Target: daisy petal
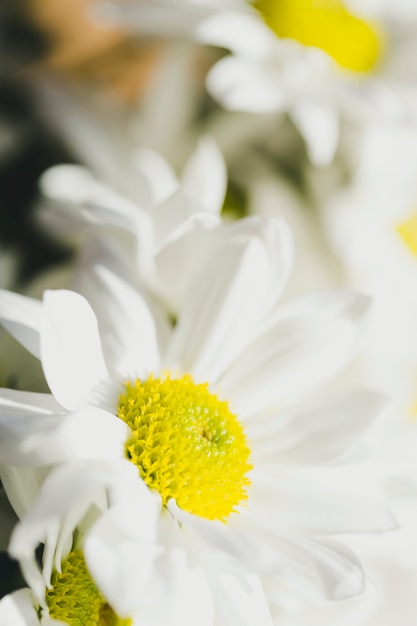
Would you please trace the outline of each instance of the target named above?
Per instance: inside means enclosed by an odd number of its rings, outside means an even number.
[[[10,503],[17,516],[21,519],[25,515],[32,505],[39,492],[42,483],[49,469],[42,467],[31,467],[8,465],[5,464],[0,467],[0,479]]]
[[[203,253],[207,233],[219,225],[219,217],[205,212],[191,217],[183,222],[168,239],[155,257],[155,263],[161,288],[161,295],[167,303],[169,310],[176,314],[182,309],[184,297],[196,263]]]
[[[101,509],[105,509],[107,505],[107,499],[104,495],[105,488],[111,490],[117,487],[119,481],[123,481],[136,469],[125,460],[120,461],[109,461],[104,465],[85,463],[64,464],[53,469],[45,479],[38,496],[28,512],[14,530],[9,548],[10,554],[19,559],[30,559],[36,546],[48,536],[51,542],[58,546],[64,543],[58,529],[64,529],[68,539],[89,508],[94,502]],[[58,554],[54,558],[59,569],[62,555]],[[62,522],[67,518],[71,519],[72,527]],[[52,572],[52,562],[48,569]]]
[[[177,190],[179,186],[179,182],[173,170],[166,160],[158,153],[153,150],[144,148],[140,148],[135,153],[133,157],[133,165],[145,176],[149,183],[152,195],[153,203],[158,204],[166,199]]]
[[[241,54],[250,58],[262,58],[270,53],[276,46],[276,37],[263,22],[252,15],[248,14],[229,12],[224,12],[209,18],[197,27],[196,32],[197,38],[205,43],[226,48],[237,54]]]
[[[156,575],[155,564],[162,551],[152,536],[139,531],[151,528],[148,518],[151,513],[154,530],[157,523],[154,506],[150,507],[145,498],[142,507],[136,511],[136,507],[117,506],[104,513],[85,538],[84,549],[85,557],[91,574],[102,592],[119,615],[127,617],[136,611],[142,605],[146,605],[149,601],[154,603],[158,597],[165,596],[164,581]],[[140,567],[132,567],[132,563],[140,563]]]
[[[191,280],[184,301],[184,309],[177,326],[168,360],[206,380],[215,380],[244,348],[253,334],[253,328],[267,310],[276,302],[287,280],[292,261],[292,246],[287,227],[279,220],[265,220],[253,218],[219,233],[219,238],[211,248],[211,255]]]
[[[314,394],[310,397],[304,397],[303,402],[274,413],[267,412],[247,420],[245,426],[249,440],[253,442],[252,448],[255,467],[261,464],[297,465],[330,463],[341,459],[366,431],[372,422],[386,405],[387,401],[385,397],[376,392],[360,389],[340,390],[323,394]]]
[[[284,320],[255,340],[239,359],[221,379],[220,386],[226,398],[233,398],[235,410],[243,417],[282,404],[292,397],[315,387],[334,377],[343,370],[352,359],[357,347],[357,333],[356,326],[344,320],[336,319],[308,319]]]
[[[72,413],[63,414],[21,413],[9,413],[5,411],[0,414],[0,456],[3,462],[17,465],[40,466],[82,459],[99,460],[122,458],[124,443],[129,433],[126,424],[110,413],[99,408],[89,406]]]
[[[302,102],[295,105],[291,112],[291,116],[295,124],[304,138],[306,142],[308,153],[311,160],[316,166],[323,167],[329,165],[333,159],[339,140],[339,116],[336,107],[315,102],[310,102],[306,103]]]
[[[15,293],[0,289],[0,320],[3,326],[30,352],[36,357],[40,358],[40,338],[41,316],[41,302],[35,299],[31,298]]]
[[[85,230],[86,226],[100,222],[112,225],[127,231],[131,231],[142,213],[145,220],[146,214],[141,209],[126,198],[117,194],[94,178],[86,168],[74,165],[58,165],[47,170],[40,179],[41,192],[52,202],[42,208],[42,218],[51,226],[58,224],[61,233],[63,224],[71,230]],[[144,188],[144,199],[147,195]],[[137,184],[141,182],[139,177]]]
[[[328,539],[318,540],[313,540],[290,536],[283,536],[272,548],[276,550],[281,550],[282,554],[281,571],[275,575],[285,581],[291,581],[303,593],[309,592],[319,599],[338,601],[354,597],[363,593],[365,586],[365,577],[362,566],[355,553],[348,547],[336,541]]]
[[[43,313],[43,327],[41,337],[41,346],[42,362],[46,379],[53,394],[60,404],[69,410],[73,409],[83,401],[96,383],[107,374],[101,347],[96,318],[88,302],[80,295],[74,292],[63,290],[45,291]]]
[[[13,389],[3,388],[0,391],[0,410],[5,412],[22,414],[27,413],[35,415],[38,414],[53,415],[64,411],[62,407],[51,394],[22,391]]]
[[[35,605],[35,601],[29,588],[25,588],[14,592],[6,596],[0,600],[0,626],[39,626],[40,623]]]
[[[268,71],[268,67],[262,67],[257,61],[236,57],[226,57],[217,62],[208,73],[206,80],[208,91],[228,109],[234,111],[243,111],[260,114],[268,114],[283,111],[287,104],[285,87],[284,83],[279,81],[275,75]]]
[[[372,302],[369,297],[359,293],[345,289],[337,290],[331,290],[319,291],[308,293],[289,302],[282,306],[275,316],[271,316],[269,323],[273,325],[280,319],[289,319],[300,318],[308,316],[318,316],[323,319],[325,317],[332,319],[336,317],[352,321],[361,321],[368,313]]]
[[[252,571],[281,577],[285,580],[291,579],[303,589],[309,588],[323,598],[335,600],[351,597],[363,592],[364,578],[362,567],[355,554],[348,548],[332,540],[315,540],[286,533],[270,533],[266,530],[257,529],[241,518],[234,518],[232,523],[225,524],[204,519],[185,512],[178,508],[172,499],[168,504],[168,508],[184,527],[194,530],[200,537],[219,551],[224,552],[248,565]],[[215,551],[212,558],[216,558]]]
[[[202,202],[206,209],[216,214],[220,214],[226,192],[227,180],[226,166],[222,155],[214,140],[208,136],[201,138],[197,149],[187,163],[183,173],[182,179],[183,185],[186,190],[192,197],[197,198]]]
[[[138,290],[133,285],[133,277],[129,275],[128,268],[103,238],[91,239],[83,257],[77,277],[77,289],[87,297],[97,317],[102,344],[109,370],[127,376],[141,376],[157,368],[159,361],[159,353],[155,325],[148,306]]]
[[[274,533],[277,529],[317,535],[377,532],[392,530],[397,527],[397,523],[377,489],[369,468],[363,463],[356,466],[335,466],[331,468],[322,468],[310,466],[306,469],[300,468],[263,471],[257,468],[251,472],[250,498],[241,515],[269,531]]]
[[[252,574],[241,574],[238,576],[231,574],[221,574],[216,577],[216,587],[215,591],[216,603],[216,618],[219,624],[233,624],[237,626],[253,626],[253,624],[257,624],[261,626],[273,626],[273,622],[259,576]]]

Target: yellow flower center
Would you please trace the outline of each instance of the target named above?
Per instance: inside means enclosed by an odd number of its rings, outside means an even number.
[[[400,224],[396,226],[396,231],[400,236],[403,242],[410,252],[415,256],[417,256],[417,213],[415,213],[407,220]]]
[[[118,416],[128,424],[133,433],[126,445],[127,456],[139,469],[141,476],[150,487],[158,491],[165,506],[172,497],[182,509],[205,518],[224,521],[247,496],[246,487],[250,483],[247,473],[251,468],[247,460],[250,453],[241,424],[230,410],[227,402],[220,400],[208,390],[208,384],[195,384],[189,374],[177,379],[168,377],[126,383],[124,392],[119,399]]]
[[[293,39],[306,46],[313,46],[321,49],[331,56],[339,65],[349,70],[360,72],[370,72],[380,58],[383,45],[383,38],[381,30],[377,25],[363,20],[353,15],[345,8],[340,0],[255,0],[254,6],[259,10],[268,26],[281,38],[288,38]]]
[[[132,626],[132,619],[120,619],[112,609],[98,590],[87,569],[82,550],[71,551],[62,564],[62,573],[55,571],[52,576],[51,586],[45,594],[50,616],[54,619],[59,620],[71,626]]]

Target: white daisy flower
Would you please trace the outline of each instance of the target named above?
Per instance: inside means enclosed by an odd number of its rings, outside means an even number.
[[[381,407],[381,396],[369,391],[319,388],[345,368],[356,348],[357,322],[367,307],[366,299],[347,292],[317,293],[276,308],[292,264],[292,244],[287,228],[280,220],[251,218],[217,230],[190,279],[178,319],[169,336],[158,344],[154,321],[140,294],[128,279],[128,268],[91,257],[84,287],[95,313],[82,295],[68,291],[46,292],[42,303],[3,291],[0,301],[0,314],[4,324],[27,348],[40,357],[52,396],[3,390],[0,401],[1,438],[0,455],[2,463],[32,467],[85,459],[91,462],[126,458],[137,467],[138,480],[158,495],[161,514],[204,569],[213,593],[225,598],[218,622],[248,623],[236,597],[256,598],[257,609],[270,624],[262,588],[262,579],[293,581],[303,593],[316,593],[326,598],[339,599],[362,592],[363,572],[355,555],[333,537],[343,533],[389,529],[394,522],[375,492],[364,463],[352,464],[351,448]],[[88,563],[94,579],[106,597],[111,599],[121,583],[115,572],[126,571],[120,555],[111,552],[114,522],[110,516],[90,531],[96,557]],[[105,568],[98,566],[110,551],[119,567]],[[13,480],[5,485],[13,503]]]
[[[201,616],[201,606],[211,601],[201,569],[180,547],[174,544],[164,523],[160,523],[158,501],[142,481],[138,481],[136,468],[125,460],[94,467],[83,463],[58,467],[46,480],[34,505],[14,530],[8,551],[19,561],[28,586],[0,600],[0,625],[65,624],[72,626],[135,626],[140,624],[155,626],[166,623],[191,625],[197,622],[210,625],[210,611],[208,605],[205,615]],[[121,562],[127,558],[138,566],[128,575],[119,569],[111,574],[120,578],[117,590],[109,599],[99,590],[90,573],[88,559],[93,563],[93,570],[117,566],[117,559],[111,558],[114,550]],[[117,520],[120,526],[113,524],[113,534],[107,555],[100,553],[100,562],[95,563],[94,544],[97,533],[89,537],[89,529],[97,523],[102,531],[103,525],[102,512],[111,508],[111,513],[106,516],[107,522]],[[140,606],[140,612],[126,606],[127,596],[136,598],[135,606]],[[41,567],[35,552],[40,541],[43,545]],[[189,600],[190,592],[194,601]]]
[[[224,160],[214,141],[208,137],[203,137],[187,162],[179,180],[167,162],[154,151],[143,149],[137,151],[132,164],[135,168],[136,203],[124,195],[118,194],[92,176],[86,169],[79,166],[65,165],[53,167],[44,174],[41,180],[41,189],[50,202],[42,210],[43,221],[57,233],[64,233],[84,231],[93,225],[96,233],[98,225],[115,228],[120,235],[110,237],[114,248],[122,237],[120,246],[123,256],[127,249],[133,250],[134,262],[138,272],[138,279],[151,295],[161,300],[172,314],[176,314],[180,307],[191,269],[196,261],[203,241],[211,230],[220,224],[220,214],[224,199],[227,181]]]
[[[410,117],[414,120],[417,94],[415,86],[415,72],[408,60],[415,52],[415,30],[407,19],[402,24],[384,19],[382,15],[374,13],[371,17],[363,11],[368,7],[362,3],[356,14],[350,7],[349,3],[336,0],[329,2],[314,2],[310,0],[260,0],[254,3],[259,12],[227,12],[211,17],[197,28],[197,36],[201,41],[226,48],[233,53],[217,63],[207,75],[208,90],[228,109],[248,111],[255,113],[287,112],[305,139],[310,158],[316,165],[325,165],[332,160],[338,141],[340,112],[356,119],[374,119],[378,117],[391,120]]]

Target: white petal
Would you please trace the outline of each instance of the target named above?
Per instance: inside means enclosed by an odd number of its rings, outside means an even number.
[[[41,346],[42,362],[46,379],[51,390],[58,402],[68,409],[73,409],[83,401],[96,383],[105,376],[107,371],[104,362],[97,325],[97,321],[89,304],[82,296],[74,292],[63,290],[45,292],[43,311],[43,327],[41,337]]]
[[[155,325],[148,307],[140,292],[129,275],[126,266],[114,253],[104,239],[91,239],[85,252],[77,279],[77,289],[87,297],[97,317],[107,364],[109,371],[128,377],[133,375],[139,377],[156,369],[159,363],[159,355]]]
[[[237,57],[227,57],[217,62],[208,73],[206,80],[208,91],[226,108],[233,111],[245,111],[260,114],[274,113],[283,111],[287,105],[287,96],[284,82],[278,73],[254,60]]]
[[[297,394],[310,390],[334,377],[342,371],[352,359],[357,347],[357,332],[355,326],[347,321],[338,319],[326,320],[310,318],[285,320],[256,339],[219,382],[226,397],[233,401],[236,410],[243,417],[268,408],[273,408],[281,405]]]
[[[178,179],[168,162],[158,153],[152,149],[141,148],[136,151],[132,159],[134,165],[147,179],[151,188],[154,203],[157,204],[165,200],[178,189],[179,185]]]
[[[339,139],[339,117],[336,107],[319,103],[309,102],[307,103],[299,103],[291,109],[291,116],[295,124],[306,141],[307,149],[310,158],[313,163],[320,167],[324,167],[330,164],[335,153]]]
[[[192,217],[201,213],[205,213],[205,208],[202,202],[189,194],[187,191],[181,188],[154,209],[153,213],[155,224],[155,249],[158,250],[174,235],[177,230],[182,228],[183,224]]]
[[[366,317],[372,304],[372,300],[368,296],[345,289],[335,290],[314,291],[287,302],[277,310],[275,314],[271,315],[261,330],[261,333],[277,324],[279,320],[305,318],[309,315],[313,318],[325,320],[327,318],[330,322],[336,318],[343,319],[354,322],[360,322]]]
[[[9,500],[18,517],[21,518],[25,515],[32,505],[39,492],[42,483],[49,470],[45,468],[39,468],[9,465],[2,465],[0,469],[0,478]]]
[[[343,457],[364,433],[386,405],[387,399],[379,393],[361,389],[336,391],[304,397],[303,401],[280,411],[255,416],[245,421],[245,427],[249,440],[255,467],[259,463],[277,465],[320,464],[343,460]]]
[[[158,279],[160,287],[160,295],[167,304],[169,310],[177,316],[183,307],[183,301],[193,272],[204,252],[207,241],[206,234],[220,224],[220,218],[205,212],[191,217],[182,223],[169,238],[155,256],[155,263],[158,274]]]
[[[363,593],[365,586],[365,577],[362,566],[355,553],[346,546],[331,539],[312,540],[289,536],[284,536],[273,548],[282,550],[281,570],[276,576],[284,581],[291,580],[294,586],[299,586],[299,591],[304,594],[308,591],[318,599],[337,601],[355,597]]]
[[[164,594],[164,580],[159,579],[155,571],[155,564],[163,551],[151,534],[147,532],[150,527],[155,532],[157,520],[154,516],[154,507],[149,508],[146,500],[142,508],[119,506],[113,507],[101,517],[87,535],[84,544],[85,558],[92,576],[100,589],[116,612],[123,617],[129,616],[148,602],[157,603]],[[148,520],[149,514],[152,516],[153,528]]]
[[[93,460],[117,459],[123,457],[123,447],[129,431],[125,423],[110,413],[94,406],[86,406],[76,412],[56,415],[23,413],[19,414],[0,413],[0,456],[3,463],[32,466],[40,466],[80,459]]]
[[[54,469],[45,479],[39,494],[31,508],[14,530],[9,548],[10,554],[16,558],[28,562],[34,558],[34,551],[40,541],[44,541],[49,544],[48,548],[49,560],[44,565],[44,577],[48,581],[55,559],[55,567],[60,568],[63,547],[72,545],[67,541],[90,507],[95,503],[100,509],[107,506],[107,500],[112,498],[113,489],[117,491],[119,483],[124,483],[133,473],[137,479],[137,469],[130,463],[122,459],[121,461],[109,461],[102,465],[97,464],[79,463],[65,464]],[[103,498],[104,490],[108,490],[107,498]]]
[[[237,528],[235,523],[231,524],[225,524],[219,521],[208,520],[189,513],[179,508],[172,498],[168,503],[168,509],[180,524],[185,532],[195,531],[201,540],[211,546],[214,563],[220,558],[221,554],[225,553],[257,572],[270,573],[275,571],[280,556],[272,552],[270,545],[263,540],[261,534],[248,536],[247,532]]]
[[[193,372],[196,377],[212,381],[224,370],[243,349],[253,335],[259,322],[275,303],[286,283],[292,260],[292,245],[286,225],[277,220],[251,218],[240,222],[229,229],[218,230],[219,241],[210,248],[211,254],[204,261],[204,267],[197,268],[184,300],[183,310],[176,328],[172,349],[169,359],[174,362],[178,361],[183,369]]]
[[[231,574],[221,574],[216,577],[217,584],[215,589],[216,605],[216,619],[219,624],[233,624],[237,626],[252,626],[256,624],[260,626],[272,626],[273,622],[259,576],[252,574],[242,574],[238,576]]]
[[[116,193],[95,179],[87,169],[77,165],[60,165],[48,169],[40,179],[41,192],[52,202],[43,208],[42,216],[50,226],[56,226],[58,231],[65,227],[72,230],[85,229],[88,225],[100,223],[116,226],[131,232],[139,218],[145,219],[146,213],[126,198]],[[139,187],[140,177],[139,172],[137,182]],[[146,200],[146,190],[143,196]]]
[[[317,535],[374,532],[379,532],[395,529],[397,524],[378,490],[376,483],[370,474],[370,468],[365,465],[356,467],[335,466],[331,468],[319,468],[315,467],[287,469],[285,468],[266,471],[261,468],[256,468],[251,473],[251,485],[247,506],[242,509],[241,515],[249,518],[261,528],[274,532],[279,529]]]
[[[37,498],[27,514],[15,528],[10,542],[9,551],[12,556],[19,560],[26,579],[30,585],[40,604],[44,604],[44,591],[45,585],[49,586],[51,574],[54,567],[60,570],[62,558],[71,547],[73,532],[93,503],[102,504],[104,489],[110,482],[109,469],[120,465],[112,465],[106,470],[86,465],[71,464],[61,466],[50,473],[45,480]],[[41,541],[47,547],[43,556],[43,569],[42,574],[36,561],[35,549]]]
[[[29,588],[24,588],[10,594],[1,599],[0,604],[0,626],[39,626],[40,622],[37,613],[36,604]]]
[[[35,415],[39,414],[52,415],[65,411],[62,407],[51,394],[22,391],[13,389],[0,388],[0,411],[5,412],[21,414],[26,413]]]
[[[350,549],[335,541],[325,539],[313,540],[288,533],[270,533],[263,529],[257,529],[240,518],[235,518],[226,524],[210,521],[187,513],[178,508],[172,499],[168,504],[168,508],[184,527],[191,529],[200,535],[202,540],[212,545],[214,564],[219,551],[228,553],[255,572],[277,576],[286,580],[291,579],[300,584],[301,589],[307,587],[325,599],[341,599],[357,595],[363,591],[364,577],[362,568],[356,556]]]
[[[227,12],[223,12],[210,18],[209,18],[197,27],[196,32],[197,38],[207,44],[216,45],[225,48],[227,48],[235,53],[254,58],[263,58],[272,52],[276,46],[276,37],[261,20],[252,15],[240,13]]]
[[[121,494],[119,485],[114,490],[110,509],[100,517],[85,537],[84,548],[87,563],[92,576],[103,593],[119,615],[139,614],[146,624],[149,615],[150,623],[180,625],[184,623],[191,626],[197,621],[208,625],[212,623],[210,601],[207,584],[201,570],[185,552],[181,546],[181,532],[169,516],[161,511],[161,501],[159,495],[151,492],[143,481],[139,480],[136,468],[130,479],[125,481]],[[206,608],[206,615],[200,615],[202,602]]]
[[[187,163],[183,173],[182,180],[183,185],[190,195],[200,200],[209,211],[220,214],[226,192],[227,180],[226,166],[222,155],[215,141],[210,136],[206,136],[200,139],[197,149]]]
[[[0,290],[0,320],[4,327],[30,352],[36,357],[40,358],[40,340],[41,314],[41,302],[35,299],[31,298],[4,290]]]

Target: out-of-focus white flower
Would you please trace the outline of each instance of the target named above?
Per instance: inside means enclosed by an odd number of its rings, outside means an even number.
[[[375,297],[373,307],[373,321],[369,330],[369,348],[377,357],[414,362],[417,354],[417,337],[415,330],[417,309],[417,131],[409,127],[395,128],[375,126],[365,133],[352,182],[334,192],[324,205],[323,214],[326,232],[335,254],[343,261],[348,273],[351,284]]]
[[[176,314],[180,307],[193,265],[198,263],[200,249],[211,230],[220,224],[220,214],[226,190],[226,171],[224,161],[214,141],[207,137],[200,140],[198,148],[187,162],[180,181],[166,161],[155,152],[143,149],[137,152],[135,160],[136,172],[136,204],[126,197],[117,194],[94,178],[87,170],[78,166],[57,166],[47,171],[42,177],[41,186],[43,193],[51,201],[43,211],[43,220],[56,232],[63,234],[86,231],[90,226],[116,229],[119,234],[112,237],[112,244],[123,256],[128,248],[134,251],[132,256],[139,280],[152,295],[163,301],[171,313]],[[90,252],[87,245],[86,256]]]
[[[284,298],[296,297],[311,290],[336,288],[343,284],[343,274],[342,265],[330,250],[323,233],[321,221],[307,201],[285,177],[274,172],[269,168],[257,174],[249,183],[249,210],[251,214],[269,217],[279,216],[285,219],[290,226],[296,251],[293,269]]]
[[[371,295],[374,302],[369,317],[368,330],[359,361],[359,374],[364,382],[385,391],[392,399],[391,407],[373,433],[369,443],[380,458],[390,488],[408,491],[411,500],[415,500],[417,467],[415,453],[417,442],[417,338],[415,327],[417,306],[417,131],[406,127],[396,129],[376,126],[365,133],[353,180],[343,188],[333,192],[323,205],[323,216],[326,233],[334,251],[344,264],[349,285]]]
[[[82,296],[71,291],[46,292],[43,303],[3,292],[0,301],[2,323],[30,350],[40,357],[53,396],[3,390],[1,396],[1,462],[32,467],[85,460],[94,465],[126,457],[137,466],[138,480],[157,493],[161,516],[179,542],[202,566],[216,602],[215,609],[218,623],[271,623],[261,581],[291,581],[301,592],[338,600],[362,592],[364,575],[355,555],[333,537],[343,533],[391,529],[393,520],[376,494],[364,463],[352,463],[352,447],[381,407],[381,396],[370,391],[320,388],[344,368],[356,350],[357,324],[368,302],[352,293],[328,292],[313,294],[276,308],[292,266],[292,242],[286,226],[280,220],[253,218],[215,229],[192,271],[175,327],[158,343],[154,320],[129,275],[129,260],[90,256],[83,286],[92,308]],[[139,599],[136,590],[123,591],[123,576],[130,576],[123,551],[112,551],[112,541],[121,520],[109,510],[89,532],[90,550],[85,550],[88,566],[96,583],[115,608],[124,601],[123,615],[132,611]],[[114,567],[101,567],[111,557]],[[6,485],[13,500],[13,483]]]
[[[213,16],[197,28],[197,36],[201,41],[229,49],[233,53],[217,63],[209,72],[207,82],[209,90],[226,108],[257,113],[288,112],[304,138],[311,158],[315,164],[325,165],[332,159],[338,142],[340,113],[366,120],[382,118],[396,121],[403,118],[415,118],[417,95],[415,84],[415,68],[410,63],[416,52],[415,26],[406,19],[403,23],[393,23],[374,10],[370,18],[365,11],[368,7],[362,5],[359,14],[353,14],[343,2],[313,2],[309,0],[260,0],[253,5],[259,9],[259,13],[227,12]]]

